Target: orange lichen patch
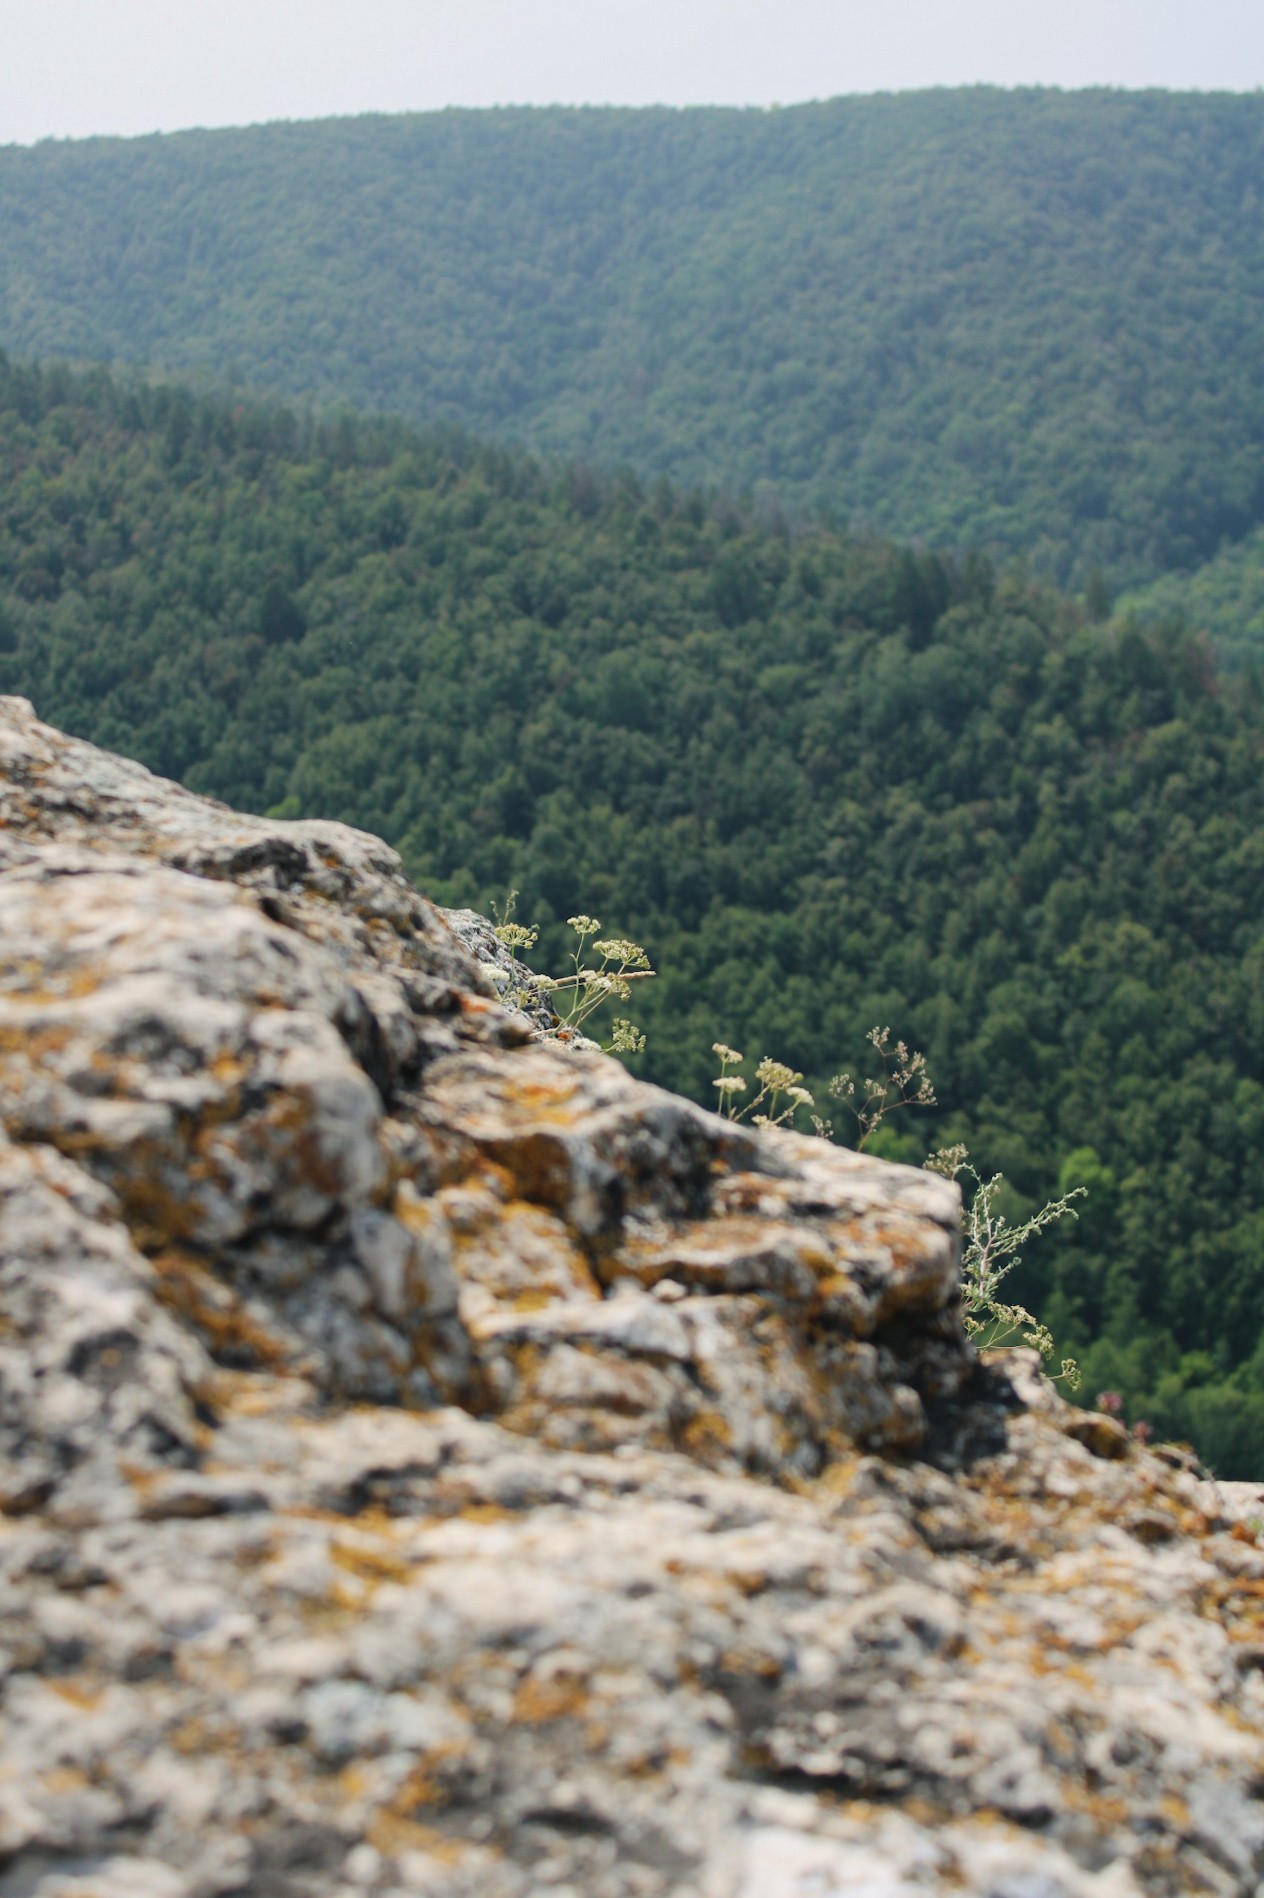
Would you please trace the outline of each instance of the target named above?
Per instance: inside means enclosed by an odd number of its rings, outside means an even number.
[[[383,1581],[406,1582],[411,1579],[412,1566],[406,1559],[385,1548],[377,1548],[360,1543],[354,1545],[333,1538],[329,1548],[330,1559],[340,1568],[361,1580],[375,1585]]]
[[[879,1323],[897,1312],[939,1309],[950,1289],[949,1272],[954,1262],[949,1234],[921,1219],[889,1215],[867,1222],[868,1243],[881,1249],[885,1267],[876,1314]]]
[[[121,1457],[118,1464],[119,1475],[141,1496],[146,1495],[168,1475],[167,1470],[140,1467]],[[111,1353],[113,1357],[117,1358],[117,1353]]]
[[[64,1765],[52,1769],[42,1776],[39,1783],[44,1791],[58,1797],[65,1797],[86,1791],[92,1784],[90,1777],[81,1769]]]
[[[1261,1735],[1259,1723],[1244,1714],[1231,1703],[1220,1702],[1216,1705],[1214,1716],[1225,1729],[1243,1736],[1253,1744],[1255,1757],[1258,1758]]]
[[[1180,1535],[1196,1539],[1201,1539],[1217,1531],[1218,1523],[1199,1510],[1178,1507],[1173,1511],[1175,1528]]]
[[[692,1757],[688,1751],[678,1746],[657,1746],[635,1753],[620,1752],[618,1760],[618,1773],[634,1778],[644,1778],[658,1776],[674,1765],[687,1765]]]
[[[555,1214],[518,1197],[505,1202],[490,1191],[464,1187],[441,1190],[434,1203],[447,1219],[452,1237],[454,1263],[461,1279],[484,1288],[493,1297],[521,1309],[536,1309],[554,1301],[577,1298],[597,1299],[602,1295],[586,1260],[563,1221]]]
[[[432,1193],[421,1194],[410,1184],[414,1204],[428,1206],[434,1204],[441,1206],[453,1231],[476,1230],[514,1197],[515,1189],[513,1178],[507,1169],[489,1161],[470,1146],[464,1146],[460,1151],[461,1165],[444,1167],[441,1185]]]
[[[274,1170],[296,1165],[302,1179],[331,1200],[336,1199],[345,1184],[337,1154],[323,1148],[314,1121],[311,1101],[301,1089],[275,1094],[262,1111],[239,1124],[238,1138],[253,1149],[261,1145],[273,1148],[272,1163]]]
[[[0,1052],[19,1057],[22,1068],[28,1071],[37,1068],[50,1058],[63,1052],[74,1038],[75,1030],[71,1025],[49,1025],[34,1031],[26,1024],[10,1022],[0,1023]]]
[[[945,1806],[921,1794],[914,1794],[901,1800],[901,1810],[916,1823],[929,1829],[940,1829],[951,1815]],[[871,1823],[880,1817],[881,1810],[871,1801],[848,1799],[847,1804],[848,1815],[862,1823]],[[949,1873],[954,1884],[960,1882],[960,1873]],[[942,1878],[944,1873],[937,1870],[937,1876]]]
[[[1061,1793],[1068,1809],[1091,1818],[1104,1835],[1116,1830],[1125,1831],[1129,1823],[1130,1811],[1128,1803],[1123,1799],[1093,1791],[1074,1775],[1068,1775],[1059,1779]]]
[[[391,1856],[406,1852],[424,1853],[444,1864],[456,1865],[468,1856],[471,1849],[467,1844],[383,1807],[371,1818],[365,1834],[367,1841],[385,1855]]]
[[[1264,1621],[1264,1581],[1243,1575],[1223,1575],[1199,1588],[1197,1599],[1200,1612],[1227,1621],[1232,1617],[1236,1623],[1257,1632]]]
[[[321,1598],[305,1597],[298,1602],[296,1609],[297,1617],[304,1631],[314,1635],[339,1634],[357,1623],[363,1615],[368,1592],[363,1584],[346,1585],[339,1582],[334,1584],[329,1593]]]
[[[256,1542],[239,1544],[233,1549],[230,1559],[237,1570],[246,1571],[263,1568],[276,1559],[280,1553],[280,1544],[276,1535],[270,1535]]]
[[[819,1476],[801,1479],[801,1483],[795,1486],[804,1494],[833,1497],[841,1501],[847,1497],[854,1487],[857,1475],[862,1465],[862,1460],[852,1446],[848,1446],[848,1451],[829,1463]]]
[[[360,1764],[353,1762],[342,1769],[337,1775],[336,1783],[341,1797],[349,1804],[356,1802],[364,1797],[371,1783],[369,1776]]]
[[[716,1664],[718,1671],[726,1675],[751,1677],[767,1682],[776,1682],[780,1680],[784,1671],[782,1665],[774,1655],[762,1650],[754,1650],[740,1646],[727,1649],[720,1656]]]
[[[1264,1670],[1264,1641],[1260,1641],[1260,1628],[1245,1627],[1231,1624],[1225,1629],[1234,1655],[1235,1663],[1239,1671]]]
[[[865,1338],[872,1334],[876,1323],[876,1313],[853,1278],[844,1271],[831,1269],[820,1273],[816,1290],[816,1314],[824,1321],[844,1319],[854,1335]]]
[[[450,1803],[450,1794],[444,1776],[449,1765],[463,1759],[469,1750],[465,1741],[453,1738],[417,1755],[414,1765],[397,1789],[385,1810],[398,1819],[411,1823],[416,1812],[442,1807]]]
[[[77,1676],[50,1677],[46,1683],[50,1691],[73,1706],[83,1710],[89,1710],[98,1706],[102,1698],[102,1690],[98,1685],[90,1683]]]
[[[348,1526],[348,1518],[344,1513],[310,1504],[297,1503],[279,1506],[275,1513],[279,1516],[298,1521],[324,1523],[344,1531]]]
[[[157,1292],[163,1303],[197,1328],[213,1352],[245,1353],[266,1367],[280,1368],[288,1359],[287,1346],[258,1319],[245,1310],[237,1295],[193,1256],[173,1247],[156,1253],[152,1261],[158,1277]]]
[[[570,1197],[573,1157],[565,1140],[556,1133],[539,1128],[533,1128],[520,1134],[510,1133],[488,1137],[485,1148],[511,1173],[516,1196],[539,1205],[558,1207],[565,1205]],[[573,1125],[573,1118],[557,1115],[568,1127]]]
[[[127,1223],[137,1246],[147,1252],[191,1238],[196,1231],[198,1219],[197,1207],[188,1194],[188,1183],[182,1179],[179,1190],[174,1190],[163,1176],[170,1173],[170,1155],[138,1146],[131,1149],[129,1171],[121,1178],[111,1177],[122,1202]]]
[[[784,1214],[791,1192],[786,1184],[761,1173],[724,1171],[716,1186],[716,1210],[718,1214],[759,1213],[769,1217]],[[718,1163],[717,1171],[722,1171],[722,1163]]]
[[[1186,1800],[1178,1795],[1167,1791],[1159,1799],[1159,1808],[1164,1818],[1175,1828],[1184,1829],[1189,1826],[1191,1819],[1190,1809]]]
[[[247,1418],[259,1418],[293,1411],[310,1396],[309,1388],[300,1379],[256,1371],[221,1369],[216,1373],[213,1397],[217,1408],[223,1415]]]
[[[583,1084],[580,1077],[560,1067],[555,1067],[549,1080],[545,1081],[513,1074],[504,1075],[498,1098],[510,1109],[524,1109],[533,1114],[568,1106],[582,1091]]]
[[[355,1578],[345,1582],[341,1580],[335,1581],[330,1590],[328,1605],[339,1611],[346,1617],[353,1617],[361,1613],[368,1607],[376,1585]]]
[[[511,1718],[521,1724],[536,1725],[582,1714],[588,1706],[590,1697],[585,1682],[573,1674],[564,1673],[545,1677],[530,1676],[521,1683],[515,1695]]]
[[[101,985],[101,972],[89,966],[77,964],[63,971],[50,969],[47,962],[25,959],[19,963],[12,965],[0,981],[0,991],[21,1003],[38,1007],[81,998],[97,991]]]
[[[205,1719],[194,1715],[169,1730],[166,1736],[167,1742],[176,1752],[186,1757],[213,1751],[220,1737]]]
[[[683,1226],[666,1236],[621,1244],[614,1261],[619,1271],[650,1285],[667,1276],[706,1291],[743,1291],[756,1286],[809,1296],[815,1281],[835,1270],[839,1262],[827,1242],[804,1226],[741,1213],[730,1213]]]
[[[513,1522],[514,1512],[501,1503],[470,1503],[441,1479],[435,1485],[435,1501],[441,1504],[448,1500],[453,1506],[436,1517],[413,1517],[414,1526],[423,1530],[459,1516],[463,1522]],[[419,1553],[418,1560],[424,1557]]]
[[[548,1079],[539,1079],[538,1070],[506,1071],[487,1075],[477,1094],[459,1102],[449,1102],[449,1126],[472,1141],[482,1152],[517,1172],[514,1155],[520,1148],[541,1135],[554,1139],[558,1131],[580,1133],[585,1112],[583,1076],[566,1071],[555,1056]]]
[[[724,1579],[742,1596],[747,1599],[752,1599],[765,1592],[770,1585],[770,1579],[766,1571],[757,1569],[725,1568]]]
[[[440,1195],[432,1199],[422,1197],[410,1180],[404,1179],[398,1183],[392,1202],[392,1213],[416,1237],[425,1238],[432,1235],[441,1216]]]
[[[518,1292],[510,1301],[513,1309],[517,1311],[527,1313],[540,1310],[557,1301],[560,1294],[540,1286]]]
[[[462,1015],[470,1019],[481,1019],[502,1012],[504,1005],[465,990],[456,991],[459,1009]]]
[[[1212,1581],[1199,1591],[1200,1602],[1214,1604],[1215,1609],[1219,1610],[1247,1602],[1264,1604],[1264,1578],[1241,1576],[1225,1576]]]
[[[1092,1695],[1100,1692],[1100,1680],[1088,1665],[1081,1661],[1068,1661],[1061,1671],[1061,1677],[1083,1688]]]

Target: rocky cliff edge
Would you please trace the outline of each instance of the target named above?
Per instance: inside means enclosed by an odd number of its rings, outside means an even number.
[[[959,1328],[957,1192],[944,1181],[800,1137],[746,1131],[632,1079],[612,1060],[556,1046],[500,1003],[501,959],[469,916],[448,919],[409,886],[386,845],[340,825],[243,817],[54,731],[10,698],[0,724],[0,1898],[314,1898],[432,1893],[438,1898],[901,1898],[961,1891],[1001,1898],[1109,1898],[1264,1889],[1264,1568],[1250,1491],[1204,1481],[1186,1457],[1137,1447],[1111,1419],[1069,1411],[1022,1359],[980,1366]]]

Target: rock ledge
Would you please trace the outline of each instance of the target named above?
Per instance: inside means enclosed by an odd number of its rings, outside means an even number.
[[[794,1898],[962,1891],[1021,1898],[1256,1892],[1263,1877],[1264,1571],[1250,1486],[1217,1487],[1126,1442],[1109,1444],[1031,1379],[975,1362],[956,1311],[958,1199],[946,1182],[792,1136],[752,1134],[639,1082],[600,1055],[557,1048],[498,1002],[497,955],[468,913],[449,921],[410,887],[387,846],[343,825],[243,817],[43,726],[22,700],[0,700],[0,1676],[0,1898],[266,1898],[428,1892],[447,1898]]]

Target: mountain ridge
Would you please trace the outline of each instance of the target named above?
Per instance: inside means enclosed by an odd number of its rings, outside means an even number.
[[[539,108],[311,122],[0,152],[0,344],[18,353],[150,361],[155,368],[253,383],[276,394],[453,421],[548,452],[775,495],[794,509],[825,507],[860,526],[944,547],[991,545],[1080,583],[1098,566],[1119,586],[1202,561],[1264,519],[1264,386],[1251,342],[1264,315],[1264,212],[1253,194],[1264,158],[1264,107],[1252,96],[976,90],[828,101],[764,112],[719,108]]]

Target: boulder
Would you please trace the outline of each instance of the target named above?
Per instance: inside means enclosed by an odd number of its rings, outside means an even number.
[[[505,1008],[520,983],[480,918],[438,911],[411,887],[385,844],[341,825],[244,817],[52,730],[12,698],[0,706],[0,1898],[312,1898],[433,1893],[439,1898],[909,1898],[929,1892],[1063,1898],[1256,1891],[1264,1877],[1264,1564],[1253,1497],[1062,1403],[1022,1355],[979,1361],[960,1328],[957,1190],[941,1179],[796,1136],[737,1127],[542,1032],[542,1015]]]

